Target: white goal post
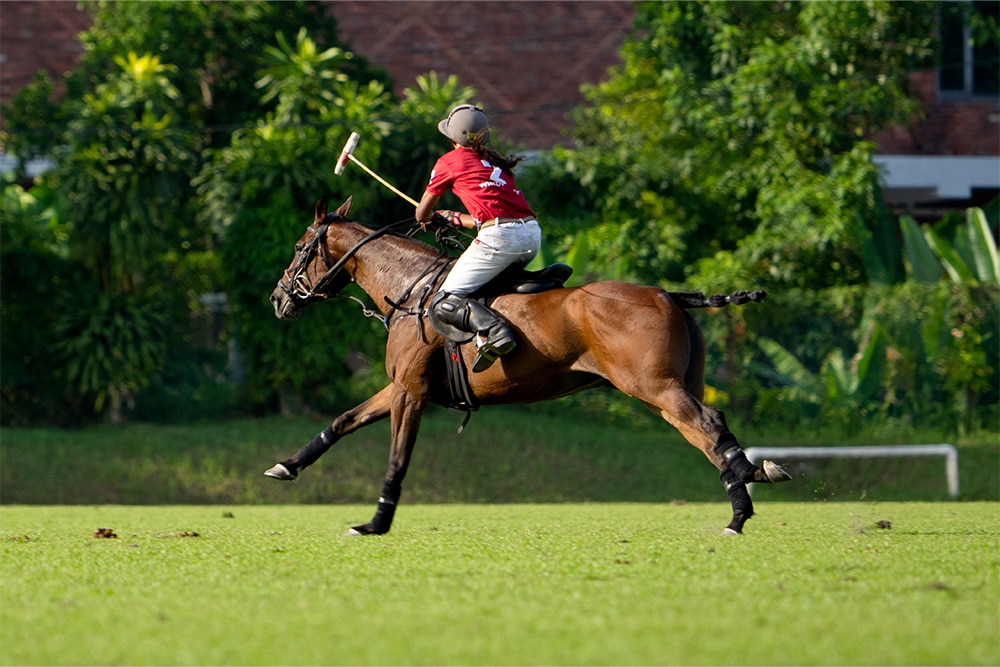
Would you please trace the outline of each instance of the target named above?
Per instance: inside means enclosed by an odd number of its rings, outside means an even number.
[[[879,458],[894,457],[939,456],[945,457],[945,467],[949,496],[953,499],[958,498],[959,490],[958,457],[957,449],[952,444],[927,444],[923,445],[848,446],[812,447],[750,447],[745,450],[746,457],[755,464],[764,458],[777,459],[781,464],[786,459],[819,458]],[[752,491],[752,483],[748,488]]]

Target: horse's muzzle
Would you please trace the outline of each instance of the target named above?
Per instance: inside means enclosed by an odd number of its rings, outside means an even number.
[[[300,316],[301,312],[286,291],[279,286],[272,293],[270,297],[270,301],[273,307],[276,318],[281,319],[294,319]]]

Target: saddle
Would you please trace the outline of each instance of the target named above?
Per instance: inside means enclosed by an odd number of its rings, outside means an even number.
[[[535,271],[527,271],[523,265],[513,265],[504,270],[495,278],[478,290],[475,296],[493,297],[508,293],[531,294],[563,287],[565,282],[573,274],[573,268],[566,264],[556,263]]]
[[[565,282],[573,272],[573,268],[566,264],[556,263],[535,271],[525,270],[523,265],[512,265],[470,296],[489,306],[498,297],[505,294],[533,294],[563,287]],[[427,315],[434,329],[448,340],[457,343],[463,343],[472,339],[473,335],[438,319],[432,309],[428,309]]]

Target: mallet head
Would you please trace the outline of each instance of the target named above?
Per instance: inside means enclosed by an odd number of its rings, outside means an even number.
[[[335,174],[340,175],[342,174],[348,160],[353,153],[360,139],[360,135],[356,132],[352,132],[344,147],[335,167]]]

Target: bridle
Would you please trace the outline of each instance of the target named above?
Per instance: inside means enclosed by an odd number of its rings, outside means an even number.
[[[334,212],[325,216],[321,222],[312,224],[308,229],[313,235],[309,241],[297,249],[298,254],[294,265],[287,269],[276,286],[293,300],[304,304],[316,299],[326,299],[336,295],[327,293],[328,287],[354,256],[364,245],[387,234],[409,227],[414,234],[420,227],[413,224],[412,218],[402,220],[373,231],[347,251],[339,260],[332,264],[327,252],[325,240],[328,229],[337,219],[346,220]],[[393,310],[402,310],[410,312],[401,305],[409,299],[413,286],[437,267],[435,282],[450,260],[440,265],[440,260],[449,256],[443,249],[440,255],[432,262],[430,267],[411,285],[407,288],[402,296],[396,301],[385,298]],[[313,285],[305,272],[317,253],[328,270]],[[388,327],[388,315],[382,321]],[[365,307],[366,315],[372,312]],[[439,237],[439,242],[445,240]],[[419,309],[412,311],[417,313]]]
[[[296,248],[298,254],[294,265],[285,271],[277,286],[294,300],[305,302],[315,297],[316,292],[305,272],[312,259],[318,252],[326,265],[330,266],[325,247],[325,238],[329,223],[322,223],[318,227],[315,223],[306,230],[313,233],[312,239],[304,245]]]
[[[325,241],[328,228],[339,217],[335,212],[326,216],[322,222],[311,225],[308,229],[313,235],[309,242],[297,249],[298,254],[295,264],[286,271],[276,285],[292,298],[305,302],[317,298],[327,298],[331,295],[325,293],[328,286],[351,258],[366,244],[390,232],[412,225],[412,219],[403,220],[376,230],[360,241],[336,262],[332,264],[327,254]],[[313,285],[305,272],[310,263],[318,253],[328,269]]]

